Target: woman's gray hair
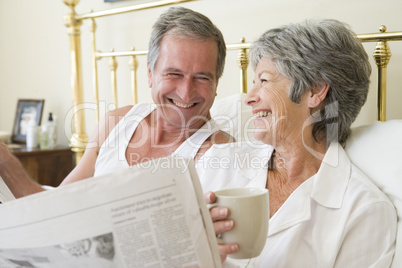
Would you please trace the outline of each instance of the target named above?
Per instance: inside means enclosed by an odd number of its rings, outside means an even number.
[[[186,8],[180,7],[172,7],[160,16],[154,25],[149,43],[149,51],[147,57],[150,68],[153,73],[155,64],[159,55],[159,52],[161,41],[165,35],[167,35],[186,39],[203,41],[212,38],[217,44],[218,48],[217,71],[217,80],[221,77],[223,73],[225,63],[226,51],[226,45],[221,31],[212,23],[210,19],[202,14]]]
[[[292,80],[292,85],[288,96],[294,103],[299,103],[303,94],[318,86],[319,87],[326,83],[330,87],[319,115],[312,111],[313,121],[313,137],[319,142],[325,139],[328,143],[336,141],[344,145],[350,132],[350,127],[367,98],[371,68],[367,55],[360,41],[347,25],[335,20],[322,20],[318,21],[306,21],[305,23],[288,25],[266,31],[251,47],[250,52],[251,63],[254,69],[262,57],[271,58],[279,72]]]

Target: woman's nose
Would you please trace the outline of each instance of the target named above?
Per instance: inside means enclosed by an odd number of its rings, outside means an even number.
[[[260,99],[257,93],[257,90],[254,85],[252,88],[247,94],[244,100],[246,105],[252,106],[260,101]]]

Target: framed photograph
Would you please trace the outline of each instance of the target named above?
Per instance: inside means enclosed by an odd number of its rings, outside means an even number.
[[[35,123],[39,126],[41,123],[42,114],[44,105],[44,100],[42,99],[37,100],[27,99],[18,99],[17,107],[14,124],[12,135],[12,143],[26,143],[26,135],[29,124],[31,120],[35,120]]]

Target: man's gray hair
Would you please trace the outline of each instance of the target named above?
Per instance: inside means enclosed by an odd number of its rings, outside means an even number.
[[[219,79],[223,73],[225,63],[226,51],[226,45],[221,31],[212,23],[210,19],[202,14],[186,8],[180,7],[171,7],[166,12],[161,15],[153,26],[151,37],[149,42],[148,63],[152,72],[154,71],[155,64],[159,55],[161,41],[166,34],[176,37],[186,39],[203,41],[209,39],[216,41],[218,48],[217,71],[217,79]]]
[[[321,109],[319,114],[312,111],[313,121],[313,136],[318,141],[326,140],[328,143],[336,141],[344,145],[350,132],[350,127],[360,111],[367,98],[371,68],[368,57],[360,41],[347,25],[335,20],[322,20],[318,21],[306,21],[305,23],[288,25],[266,31],[252,46],[250,50],[251,65],[255,68],[262,57],[271,58],[279,72],[292,80],[292,85],[288,96],[294,103],[299,103],[303,94],[316,87],[321,87],[325,82],[330,87],[324,102],[325,106]]]

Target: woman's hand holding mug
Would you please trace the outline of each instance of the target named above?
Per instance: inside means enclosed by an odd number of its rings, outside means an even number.
[[[206,199],[214,225],[215,233],[217,236],[221,256],[225,259],[227,254],[232,258],[239,259],[247,259],[257,257],[262,251],[265,245],[268,233],[269,215],[269,201],[268,190],[263,188],[235,188],[231,189],[226,189],[207,194]]]
[[[226,219],[230,213],[229,209],[225,207],[215,207],[210,208],[210,214],[212,219],[215,233],[218,238],[222,233],[227,232],[233,229],[234,225],[234,221]],[[235,243],[230,243],[228,244],[218,244],[219,250],[221,257],[222,262],[226,260],[227,255],[232,254],[238,251],[238,245]],[[203,195],[207,204],[213,204],[216,200],[216,195],[212,192],[208,192]]]

